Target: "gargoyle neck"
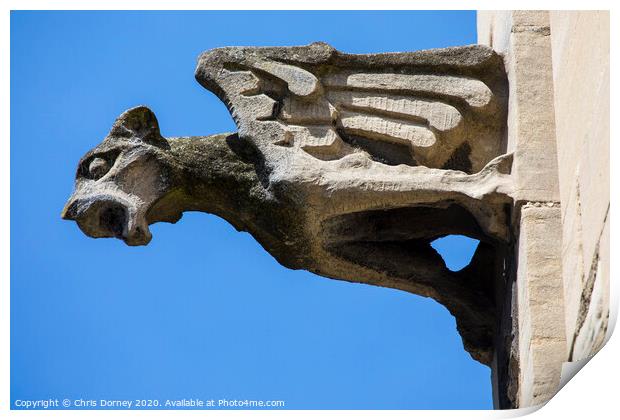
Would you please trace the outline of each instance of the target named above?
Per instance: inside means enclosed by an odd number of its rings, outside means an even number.
[[[255,217],[256,213],[268,198],[268,194],[261,184],[251,155],[243,146],[235,134],[220,134],[212,136],[200,137],[172,138],[167,139],[170,146],[168,153],[170,158],[171,178],[169,190],[161,201],[170,210],[174,210],[178,213],[185,211],[198,211],[210,213],[223,217],[239,229],[243,229],[246,222]]]

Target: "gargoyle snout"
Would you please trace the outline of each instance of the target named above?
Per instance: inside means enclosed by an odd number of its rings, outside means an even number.
[[[75,221],[77,213],[76,208],[75,201],[71,201],[67,202],[63,209],[61,213],[61,218],[64,220],[68,220]]]
[[[65,220],[72,220],[76,222],[81,230],[87,235],[94,238],[101,238],[112,237],[121,239],[128,245],[145,245],[149,243],[152,237],[145,219],[135,206],[110,197],[94,197],[76,198],[72,197],[67,203],[60,216]]]

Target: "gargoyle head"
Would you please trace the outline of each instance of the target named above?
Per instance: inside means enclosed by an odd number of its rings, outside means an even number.
[[[82,231],[87,235],[95,238],[106,237],[122,238],[127,245],[145,245],[151,240],[151,234],[147,226],[155,220],[149,220],[149,211],[171,188],[173,175],[166,151],[169,147],[168,142],[161,136],[157,120],[152,111],[146,107],[140,106],[124,112],[115,122],[109,134],[100,144],[86,154],[80,161],[77,169],[74,192],[66,204],[62,212],[63,219],[76,221]]]

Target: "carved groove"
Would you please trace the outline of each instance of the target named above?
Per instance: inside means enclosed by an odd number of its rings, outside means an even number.
[[[423,125],[411,122],[385,117],[380,117],[359,113],[353,113],[346,111],[340,113],[340,122],[343,128],[357,135],[368,136],[373,139],[382,140],[422,147],[431,147],[436,141],[435,134]]]
[[[439,131],[448,131],[455,128],[461,123],[462,119],[461,115],[458,110],[450,105],[439,102],[413,98],[405,96],[388,94],[384,95],[370,94],[358,92],[337,91],[335,92],[329,92],[327,96],[329,100],[339,106],[343,106],[347,109],[352,110],[358,110],[362,112],[385,112],[385,115],[397,118],[410,119],[414,121],[426,123],[431,127]]]
[[[336,74],[326,77],[323,81],[327,87],[337,88],[380,89],[389,92],[405,92],[418,93],[425,92],[433,94],[464,99],[471,107],[483,107],[491,101],[492,95],[491,91],[483,82],[474,79],[461,77],[415,74],[401,74],[385,73],[381,74],[365,73],[356,73],[348,74]]]

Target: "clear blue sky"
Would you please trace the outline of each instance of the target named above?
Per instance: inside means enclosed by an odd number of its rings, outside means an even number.
[[[284,400],[288,409],[342,409],[491,408],[490,369],[474,361],[464,350],[452,316],[435,301],[398,291],[325,279],[306,272],[284,269],[246,233],[237,233],[229,224],[210,214],[186,213],[180,223],[152,225],[153,240],[148,247],[128,247],[118,240],[86,238],[74,223],[60,220],[60,212],[71,191],[78,158],[104,138],[116,116],[129,107],[145,103],[157,113],[164,136],[201,135],[236,130],[223,104],[193,80],[195,58],[204,50],[225,45],[298,45],[322,40],[345,52],[360,53],[413,50],[475,43],[475,12],[13,12],[11,18],[11,400],[47,398],[92,399],[175,398]],[[453,237],[438,245],[452,267],[468,263],[473,242]]]

